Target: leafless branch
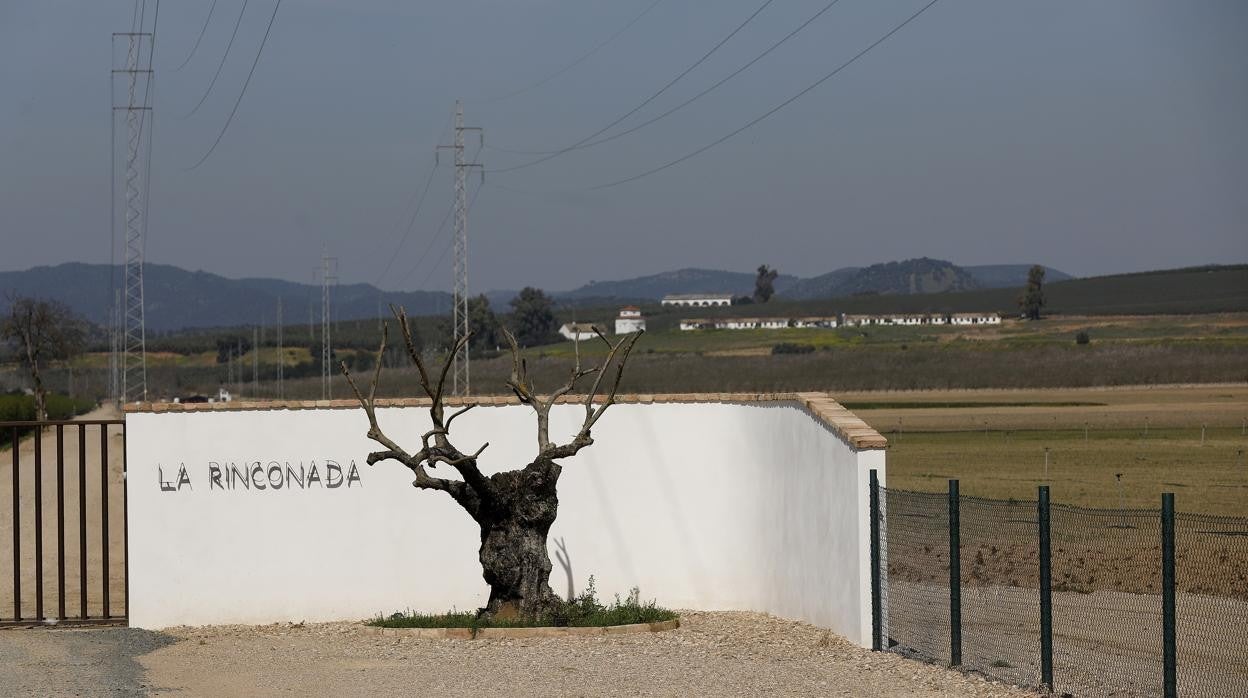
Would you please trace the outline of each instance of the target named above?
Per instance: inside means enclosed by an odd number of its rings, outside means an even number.
[[[630,334],[613,343],[595,326],[594,333],[608,345],[608,351],[602,363],[590,368],[582,368],[579,349],[567,382],[545,398],[539,397],[528,378],[518,345],[511,333],[504,329],[512,354],[512,373],[507,385],[515,393],[522,403],[530,405],[536,413],[538,424],[538,444],[540,454],[552,459],[570,456],[592,443],[591,431],[594,424],[614,401],[623,374],[624,366],[633,347],[643,331]],[[584,400],[586,415],[582,426],[572,441],[563,445],[556,445],[549,440],[549,415],[551,407],[560,399],[574,390],[578,380],[590,375],[596,375],[593,386]],[[616,371],[605,400],[595,408],[594,401],[602,385],[607,371],[614,361],[616,365]]]
[[[383,432],[376,417],[376,392],[382,368],[381,358],[384,354],[388,339],[388,325],[383,325],[382,341],[376,355],[376,366],[367,396],[361,391],[344,362],[340,364],[340,369],[365,412],[370,426],[367,436],[386,448],[370,454],[368,458],[369,465],[386,460],[396,460],[408,467],[416,476],[415,487],[444,490],[463,503],[470,491],[478,501],[489,496],[489,483],[477,466],[477,460],[488,444],[484,445],[473,454],[464,454],[449,442],[449,426],[454,419],[473,408],[475,404],[468,405],[458,410],[448,419],[443,419],[444,411],[442,402],[445,380],[454,357],[468,338],[461,339],[447,358],[441,370],[436,388],[430,384],[429,375],[414,341],[405,311],[400,307],[390,306],[399,323],[409,355],[418,368],[422,388],[431,399],[430,412],[433,428],[421,436],[421,449],[415,453],[409,453]],[[455,468],[463,478],[462,482],[429,476],[425,467],[433,468],[439,463],[445,463]]]

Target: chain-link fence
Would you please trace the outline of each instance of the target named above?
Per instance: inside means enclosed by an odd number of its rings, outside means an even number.
[[[1248,696],[1248,519],[1173,513],[1173,508],[1152,510],[1100,510],[1048,504],[1046,489],[1033,501],[1001,501],[959,496],[954,482],[949,494],[880,489],[878,494],[879,622],[876,633],[878,647],[930,662],[955,666],[1006,682],[1032,687],[1049,686],[1057,693],[1078,696],[1204,696]]]

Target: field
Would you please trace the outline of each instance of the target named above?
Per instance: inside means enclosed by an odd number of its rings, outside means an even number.
[[[1248,517],[1248,388],[1241,384],[1151,388],[865,393],[842,393],[837,396],[861,417],[889,438],[888,481],[892,488],[946,492],[948,479],[959,479],[962,494],[989,498],[1034,500],[1038,484],[1050,484],[1053,502],[1096,508],[1157,508],[1162,492],[1174,492],[1179,511]],[[1049,465],[1045,475],[1046,448]]]

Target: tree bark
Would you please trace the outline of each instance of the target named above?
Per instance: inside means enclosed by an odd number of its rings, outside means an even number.
[[[36,417],[36,421],[45,421],[48,419],[47,408],[47,392],[42,380],[40,372],[37,363],[32,363],[31,368],[31,372],[34,384],[33,393]]]
[[[515,616],[540,617],[555,609],[560,601],[549,585],[551,566],[547,545],[549,531],[556,518],[558,506],[557,483],[561,467],[552,460],[540,458],[523,470],[500,473],[490,478],[491,500],[483,504],[476,517],[481,530],[480,560],[484,579],[490,587],[490,596],[485,610],[487,614],[502,617]]]

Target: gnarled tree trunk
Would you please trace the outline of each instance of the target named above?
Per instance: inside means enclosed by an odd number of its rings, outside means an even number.
[[[488,613],[505,616],[516,614],[532,617],[544,615],[555,607],[559,601],[549,585],[549,579],[552,567],[548,553],[547,542],[549,531],[557,516],[558,501],[556,485],[561,467],[555,463],[539,459],[523,470],[499,474],[490,478],[495,494],[494,501],[476,516],[481,529],[480,559],[484,578],[491,590],[486,609]]]
[[[538,456],[523,469],[498,473],[488,477],[479,470],[477,462],[488,443],[470,455],[460,451],[448,441],[452,421],[477,405],[470,404],[446,417],[443,407],[443,389],[452,358],[469,340],[465,337],[450,351],[435,387],[415,346],[404,310],[392,308],[403,332],[409,355],[419,371],[421,386],[431,400],[430,414],[433,428],[421,436],[421,450],[410,454],[381,431],[375,413],[375,395],[386,345],[386,328],[377,354],[373,379],[367,398],[359,390],[344,363],[340,366],[369,419],[368,437],[387,449],[369,454],[368,464],[395,459],[413,471],[416,488],[443,490],[465,509],[481,527],[480,559],[484,578],[491,588],[486,615],[540,617],[557,608],[560,601],[548,585],[551,567],[546,541],[558,509],[557,484],[562,468],[557,460],[570,457],[592,444],[591,428],[614,401],[628,356],[641,332],[628,335],[613,343],[598,331],[598,335],[609,349],[601,365],[582,370],[579,349],[568,382],[548,396],[536,395],[513,335],[503,329],[513,354],[513,369],[507,385],[523,404],[533,407],[537,417]],[[549,415],[551,407],[571,392],[579,379],[595,374],[590,394],[576,398],[586,412],[582,426],[570,442],[558,445],[549,439]],[[461,479],[433,477],[426,470],[442,463],[456,469]],[[597,397],[605,372],[617,358],[614,380],[602,397]]]

